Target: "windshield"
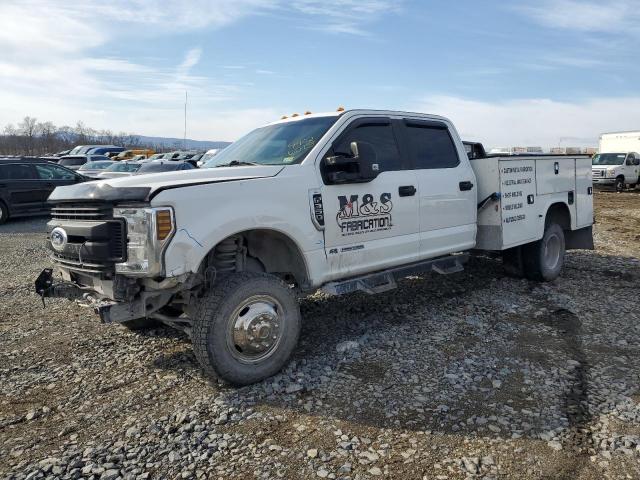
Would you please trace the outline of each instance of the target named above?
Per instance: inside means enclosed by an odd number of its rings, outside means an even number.
[[[108,161],[96,161],[92,162],[89,162],[81,166],[79,170],[83,171],[88,170],[102,170],[108,168],[114,162]]]
[[[261,127],[251,132],[226,148],[204,164],[203,168],[211,168],[233,164],[240,164],[283,165],[301,162],[321,138],[336,121],[338,116],[319,117]]]
[[[106,171],[117,172],[133,172],[138,170],[141,166],[141,164],[128,163],[116,162],[107,168]]]
[[[67,166],[73,166],[82,165],[86,162],[86,158],[82,157],[78,157],[74,158],[63,158],[58,162],[60,165]]]
[[[621,154],[615,153],[605,153],[603,154],[597,154],[593,157],[592,162],[593,165],[622,165],[624,162],[627,155],[623,153]]]

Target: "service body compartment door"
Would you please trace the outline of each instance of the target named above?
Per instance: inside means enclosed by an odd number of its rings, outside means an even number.
[[[575,160],[576,164],[575,177],[576,175],[576,228],[582,228],[592,225],[593,221],[593,200],[592,167],[590,158],[579,158]]]
[[[536,197],[536,159],[519,159],[517,160],[506,160],[500,161],[500,178],[503,248],[507,248],[536,240],[536,218],[537,214]]]
[[[575,178],[575,158],[541,158],[536,160],[536,172],[537,194],[540,195],[556,193],[573,191]]]

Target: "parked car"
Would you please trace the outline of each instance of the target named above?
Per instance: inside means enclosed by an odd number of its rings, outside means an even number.
[[[146,157],[155,154],[154,150],[148,149],[132,149],[123,151],[116,156],[114,160],[132,160],[135,156],[142,155]]]
[[[117,149],[118,148],[122,148],[114,145],[106,145],[102,144],[100,145],[79,145],[75,147],[68,152],[68,155],[78,155],[85,154],[89,153],[91,149],[97,148],[112,147]]]
[[[156,153],[152,155],[147,158],[152,161],[163,159],[165,155],[165,153]]]
[[[115,162],[105,170],[98,174],[97,178],[100,179],[115,178],[129,176],[135,173],[142,165],[142,164],[138,162],[126,161],[118,161],[120,162]]]
[[[117,162],[110,160],[100,160],[88,162],[80,166],[78,170],[79,173],[87,177],[95,179],[101,173],[109,167]]]
[[[77,170],[83,165],[88,162],[99,161],[110,161],[109,157],[102,155],[88,155],[68,155],[61,158],[58,163],[59,164],[68,168],[72,170]]]
[[[112,146],[103,146],[99,147],[93,148],[86,152],[89,154],[94,154],[107,155],[111,153],[116,154],[116,155],[126,150],[126,147]]]
[[[187,162],[179,161],[155,161],[153,162],[149,162],[142,164],[140,168],[135,172],[135,175],[173,171],[177,171],[188,170],[196,168],[191,164]]]
[[[85,177],[69,169],[47,161],[38,159],[27,159],[18,157],[0,159],[0,224],[4,223],[10,218],[35,215],[48,213],[50,209],[46,199],[56,187],[69,185],[86,181]]]
[[[221,151],[221,149],[211,149],[207,151],[206,151],[202,157],[197,161],[197,166],[199,167],[211,159]]]

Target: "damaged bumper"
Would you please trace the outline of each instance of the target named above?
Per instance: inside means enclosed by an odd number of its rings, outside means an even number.
[[[91,307],[103,323],[119,323],[145,317],[145,304],[143,298],[127,302],[119,302],[105,297],[91,287],[83,286],[73,281],[55,280],[53,274],[53,269],[47,268],[40,273],[35,282],[36,293],[42,297],[44,302],[44,298],[63,298],[76,301],[84,306]]]

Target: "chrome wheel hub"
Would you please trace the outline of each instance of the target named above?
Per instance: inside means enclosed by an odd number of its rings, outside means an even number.
[[[230,329],[228,337],[228,341],[231,353],[239,360],[252,363],[264,360],[274,352],[281,339],[282,325],[282,308],[278,301],[269,296],[255,296],[248,299],[235,309],[230,319]]]

